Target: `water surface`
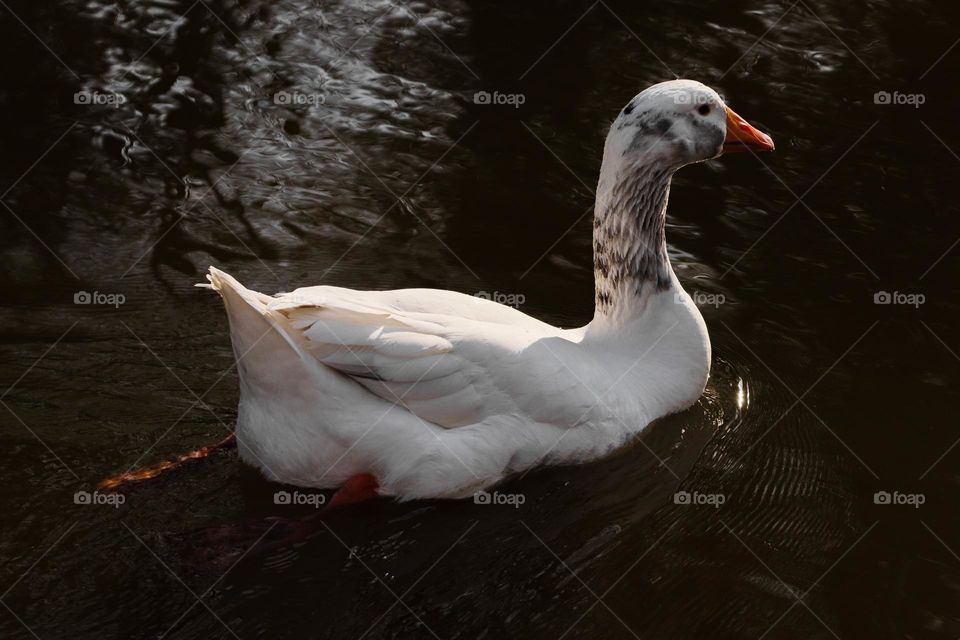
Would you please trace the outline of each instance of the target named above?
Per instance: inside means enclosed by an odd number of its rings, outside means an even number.
[[[960,342],[956,319],[960,125],[956,116],[957,6],[933,0],[846,2],[414,2],[107,2],[91,0],[50,5],[11,1],[0,15],[7,64],[0,100],[2,118],[0,314],[0,460],[4,469],[0,630],[3,637],[476,638],[957,638],[960,634],[957,408]],[[657,423],[637,445],[597,464],[532,472],[502,488],[526,497],[520,508],[459,502],[379,503],[341,513],[305,545],[216,567],[184,560],[183,549],[196,529],[303,513],[272,503],[277,489],[228,454],[129,495],[122,506],[74,504],[102,478],[223,438],[236,419],[237,385],[222,307],[209,293],[192,286],[213,263],[266,293],[319,282],[358,288],[436,287],[523,299],[523,311],[562,326],[580,326],[592,317],[591,205],[606,127],[627,100],[647,85],[676,76],[696,78],[716,87],[735,109],[778,141],[775,154],[731,157],[682,170],[674,181],[668,225],[671,258],[683,285],[701,301],[715,351],[710,387],[696,407]],[[523,105],[476,104],[477,91],[523,95]],[[123,295],[123,304],[74,304],[79,291]],[[923,105],[877,103],[876,92],[923,95]],[[875,503],[882,491],[924,498],[920,506]],[[880,292],[914,295],[922,304],[874,304]],[[683,504],[676,494],[723,496],[723,505]]]

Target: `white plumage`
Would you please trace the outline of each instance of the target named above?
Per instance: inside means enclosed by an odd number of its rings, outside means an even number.
[[[380,494],[404,499],[467,496],[531,465],[592,460],[627,442],[654,419],[693,404],[703,390],[709,370],[710,346],[704,321],[670,268],[662,236],[669,176],[676,167],[720,154],[721,148],[688,135],[716,136],[712,128],[729,123],[718,95],[697,82],[675,81],[655,86],[638,95],[611,126],[598,192],[596,238],[598,308],[592,323],[578,329],[562,330],[495,302],[450,291],[419,289],[374,292],[318,285],[271,297],[249,290],[223,271],[211,267],[207,280],[225,301],[241,382],[237,435],[240,455],[274,481],[330,489],[361,473],[376,476]],[[677,95],[711,102],[719,113],[692,126],[662,131],[663,118],[680,124],[700,102],[678,103]],[[732,134],[721,131],[719,145]]]

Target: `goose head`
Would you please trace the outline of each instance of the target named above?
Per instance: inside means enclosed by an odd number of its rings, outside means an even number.
[[[651,86],[634,97],[621,111],[611,126],[606,139],[596,198],[594,217],[594,266],[596,286],[596,316],[599,326],[610,326],[610,318],[630,319],[644,309],[651,295],[678,286],[669,261],[664,230],[667,205],[672,174],[682,166],[714,158],[724,153],[774,150],[772,139],[749,124],[726,105],[718,93],[701,83],[690,80],[674,80]]]
[[[726,105],[718,93],[704,84],[691,80],[673,80],[651,86],[634,97],[622,110],[610,128],[605,147],[604,162],[611,169],[639,164],[653,165],[673,170],[685,165],[714,158],[724,153],[774,150],[772,139],[749,124]]]

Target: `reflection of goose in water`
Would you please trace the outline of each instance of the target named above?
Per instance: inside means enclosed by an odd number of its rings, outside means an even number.
[[[537,464],[582,462],[600,457],[629,440],[654,419],[690,406],[703,391],[710,365],[710,345],[704,320],[671,269],[664,237],[664,221],[671,176],[677,168],[731,151],[773,149],[772,141],[729,110],[714,91],[697,82],[680,80],[654,85],[638,95],[620,112],[607,137],[597,193],[594,227],[596,314],[587,326],[570,330],[555,328],[510,307],[451,291],[419,289],[374,292],[319,285],[272,297],[248,290],[226,273],[212,267],[208,279],[225,300],[241,378],[238,436],[241,456],[273,480],[318,488],[347,487],[341,498],[351,500],[379,494],[404,499],[465,496]]]

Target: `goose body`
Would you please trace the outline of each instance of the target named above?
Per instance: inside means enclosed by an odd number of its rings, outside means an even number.
[[[356,476],[373,476],[379,494],[404,499],[465,497],[535,465],[586,462],[627,443],[655,419],[691,406],[703,391],[710,368],[710,343],[704,320],[672,271],[666,251],[664,225],[670,178],[675,168],[732,150],[772,148],[772,142],[726,108],[716,93],[697,82],[681,80],[654,85],[634,98],[614,121],[606,142],[597,195],[594,228],[596,311],[591,323],[576,329],[559,329],[505,305],[456,292],[431,289],[364,291],[317,285],[270,297],[250,290],[223,271],[211,267],[207,280],[224,299],[241,383],[237,438],[240,456],[275,481],[317,488],[339,488]]]

